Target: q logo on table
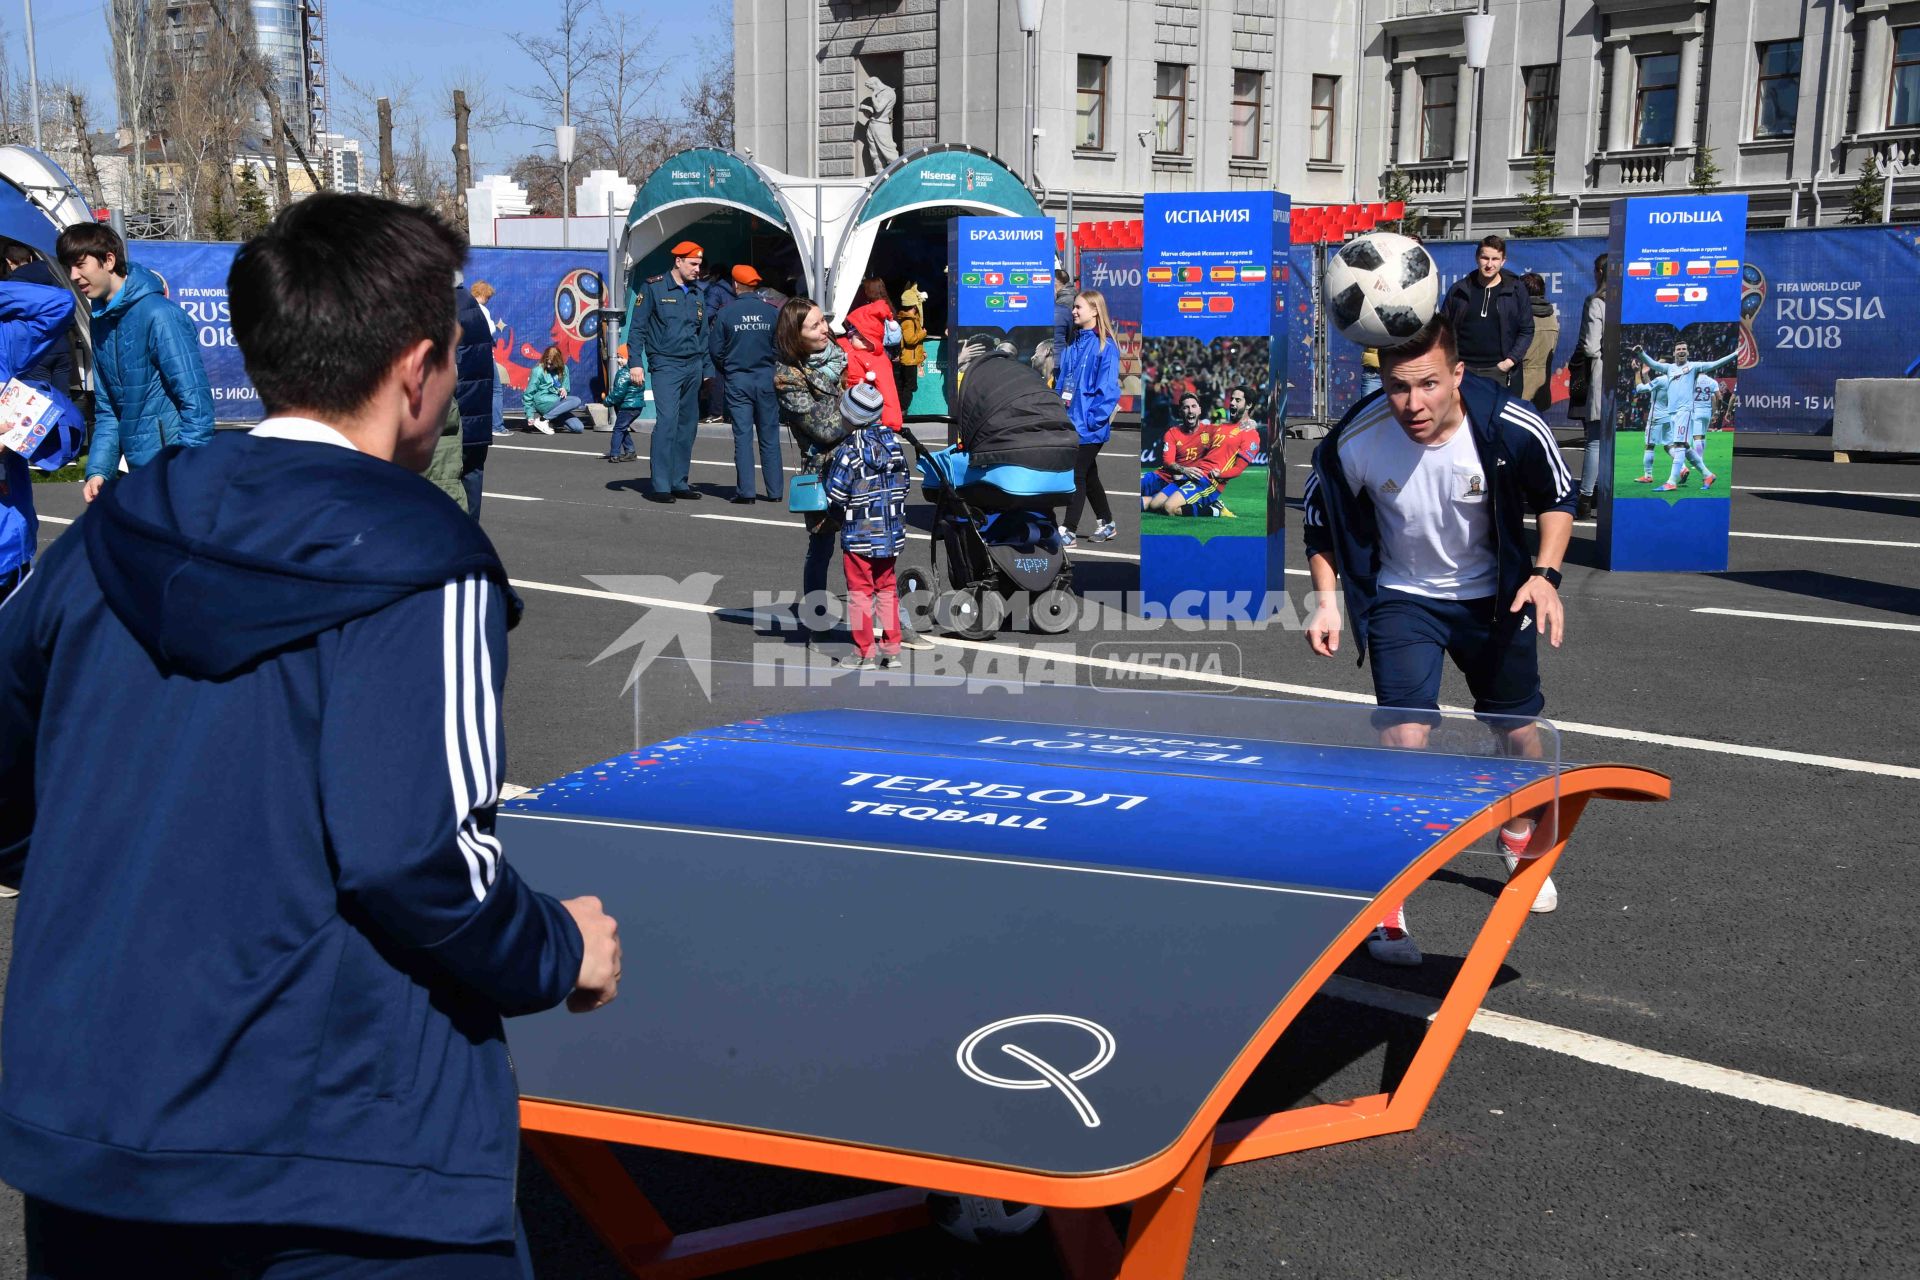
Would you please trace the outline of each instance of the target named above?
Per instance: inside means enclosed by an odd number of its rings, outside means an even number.
[[[1099,1127],[1101,1121],[1094,1107],[1076,1083],[1102,1070],[1114,1058],[1116,1043],[1112,1033],[1095,1022],[1069,1015],[1036,1014],[1007,1018],[977,1029],[961,1042],[955,1056],[960,1070],[974,1081],[996,1088],[1024,1090],[1055,1088],[1064,1095],[1087,1128]],[[989,1039],[1014,1027],[1050,1025],[1082,1030],[1094,1039],[1094,1056],[1075,1070],[1065,1071],[1021,1045],[1009,1041],[999,1044],[1000,1052],[1022,1064],[1033,1074],[1011,1078],[983,1070],[975,1060],[976,1051]]]

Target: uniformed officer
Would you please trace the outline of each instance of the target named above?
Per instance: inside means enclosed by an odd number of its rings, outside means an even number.
[[[646,279],[637,291],[629,349],[643,356],[652,380],[656,419],[650,453],[650,498],[660,503],[701,497],[689,484],[691,454],[699,420],[699,393],[708,356],[707,345],[710,316],[700,275],[704,254],[700,244],[684,240],[672,247],[673,266],[669,272]]]
[[[724,372],[716,365],[710,365],[702,391],[702,421],[724,422],[729,420]],[[703,282],[710,322],[735,300],[740,290],[730,275],[715,274]]]
[[[775,355],[772,340],[779,307],[758,288],[762,279],[753,267],[741,264],[732,269],[732,283],[739,296],[715,315],[708,347],[717,376],[724,380],[726,404],[733,430],[737,479],[736,503],[749,504],[754,501],[754,453],[757,440],[766,500],[777,501],[783,496],[783,476],[779,428],[779,401],[773,385]]]

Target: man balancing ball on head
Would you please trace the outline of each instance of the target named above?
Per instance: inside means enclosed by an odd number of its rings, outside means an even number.
[[[1234,517],[1224,502],[1224,488],[1258,456],[1260,449],[1258,426],[1251,417],[1250,398],[1245,388],[1235,388],[1230,395],[1229,421],[1217,424],[1204,422],[1202,403],[1195,392],[1183,392],[1179,402],[1179,424],[1168,428],[1164,438],[1160,466],[1142,476],[1142,510],[1201,517]]]
[[[1532,409],[1489,380],[1466,377],[1450,325],[1436,318],[1407,344],[1380,352],[1384,394],[1360,401],[1317,447],[1304,496],[1304,535],[1317,603],[1306,632],[1313,652],[1330,657],[1340,648],[1342,592],[1360,661],[1371,656],[1381,742],[1392,747],[1422,749],[1437,723],[1444,658],[1451,657],[1468,682],[1476,714],[1489,718],[1504,754],[1525,757],[1543,754],[1534,720],[1544,706],[1537,662],[1537,637],[1559,647],[1564,627],[1559,568],[1571,534],[1576,488],[1546,424]],[[1417,966],[1422,958],[1407,929],[1404,907],[1396,907],[1367,940],[1370,956],[1386,964]],[[1536,824],[1530,816],[1509,821],[1498,836],[1510,876],[1527,850]],[[1549,878],[1531,908],[1542,913],[1557,907],[1557,892]],[[1529,556],[1524,515],[1537,513],[1538,551]]]

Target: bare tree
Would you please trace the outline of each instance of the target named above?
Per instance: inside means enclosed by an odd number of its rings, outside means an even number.
[[[683,90],[681,101],[683,112],[682,145],[730,149],[734,144],[735,103],[734,98],[735,75],[730,12],[721,12],[726,6],[716,6],[716,18],[720,23],[721,34],[708,36],[700,41],[699,69]]]
[[[240,42],[251,39],[250,29],[238,35],[224,23],[209,22],[191,38],[155,50],[160,89],[155,114],[163,163],[182,223],[189,234],[226,240],[238,229],[235,166],[252,117],[243,105],[253,102],[248,50]]]
[[[151,26],[155,0],[107,0],[106,10],[119,121],[131,142],[129,173],[129,203],[137,210],[143,205],[144,161],[150,128],[150,106],[154,91],[155,61]]]

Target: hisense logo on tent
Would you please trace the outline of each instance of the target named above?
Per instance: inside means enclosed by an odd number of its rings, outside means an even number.
[[[678,181],[703,181],[707,175],[698,171],[686,171],[676,170],[669,173],[672,179]]]
[[[949,172],[926,170],[921,174],[922,179],[928,181],[941,181],[954,182],[959,180],[958,172]]]

